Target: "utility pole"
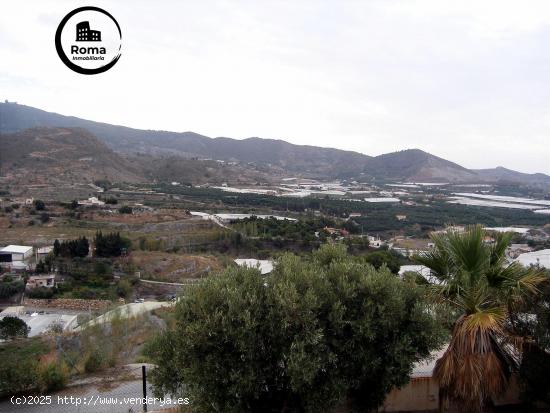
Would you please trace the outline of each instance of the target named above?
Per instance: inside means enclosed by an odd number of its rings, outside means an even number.
[[[143,412],[147,412],[147,394],[146,375],[146,366],[144,365],[142,365],[142,378],[143,398]]]

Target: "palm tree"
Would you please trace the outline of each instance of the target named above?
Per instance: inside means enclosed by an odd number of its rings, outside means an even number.
[[[510,375],[515,369],[519,360],[521,340],[511,332],[510,322],[515,310],[526,296],[537,293],[537,287],[544,279],[543,273],[535,269],[526,269],[517,263],[507,264],[505,253],[513,234],[503,233],[494,236],[494,242],[484,243],[485,232],[480,225],[469,227],[462,233],[455,231],[432,235],[434,246],[432,250],[414,258],[417,262],[429,268],[438,281],[430,287],[435,297],[448,304],[457,311],[458,317],[454,323],[448,348],[436,363],[434,374],[439,383],[443,404],[447,403],[449,399],[456,400],[467,412],[481,412],[506,390]]]

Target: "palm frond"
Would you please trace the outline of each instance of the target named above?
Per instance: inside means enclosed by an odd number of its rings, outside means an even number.
[[[441,234],[432,234],[431,238],[434,244],[434,248],[431,250],[412,257],[413,261],[425,266],[431,270],[432,275],[439,279],[441,282],[447,280],[451,271],[451,262],[447,250],[445,237]]]
[[[503,280],[502,283],[503,287],[502,289],[505,294],[505,298],[512,307],[524,301],[529,296],[536,295],[539,291],[539,286],[549,279],[548,275],[543,271],[537,268],[526,268],[515,262],[503,269],[501,276]]]
[[[490,247],[490,266],[502,266],[502,265],[506,258],[505,253],[513,237],[513,233],[509,232],[504,233],[497,233],[494,237],[494,243]]]
[[[489,251],[483,242],[484,232],[481,226],[477,225],[466,228],[468,229],[463,233],[455,232],[450,232],[447,234],[448,240],[448,253],[454,266],[467,272],[473,277],[478,277],[482,274],[488,263]]]
[[[484,401],[488,398],[498,397],[506,388],[508,379],[509,363],[506,348],[501,345],[502,341],[498,339],[503,335],[502,325],[505,318],[505,312],[502,308],[494,307],[485,311],[461,317],[455,324],[451,340],[447,349],[443,355],[436,363],[434,374],[445,394],[462,402],[472,412],[481,411]]]

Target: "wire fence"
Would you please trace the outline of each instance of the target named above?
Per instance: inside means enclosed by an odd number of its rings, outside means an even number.
[[[16,396],[0,401],[0,412],[29,413],[56,412],[63,413],[67,412],[76,413],[127,413],[150,412],[179,412],[181,407],[188,404],[188,400],[183,398],[175,398],[168,396],[160,398],[154,397],[150,381],[146,379],[149,368],[145,366],[140,366],[130,369],[114,381],[104,380],[72,386],[59,392],[45,395],[23,396]]]

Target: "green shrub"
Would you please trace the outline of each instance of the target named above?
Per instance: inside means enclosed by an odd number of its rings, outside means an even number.
[[[17,340],[3,343],[0,347],[0,397],[25,392],[37,390],[40,386],[40,378],[38,372],[38,359],[42,356],[52,351],[51,342],[41,337],[33,337],[29,339]]]
[[[12,357],[8,357],[3,359],[0,365],[0,396],[9,396],[39,388],[40,378],[37,371],[37,361],[33,359],[21,360]]]
[[[35,200],[34,202],[34,206],[37,211],[41,211],[46,209],[45,203],[41,200]]]
[[[39,369],[41,389],[49,392],[59,390],[64,388],[68,380],[68,374],[66,366],[62,363],[58,362],[51,362]]]
[[[87,373],[93,373],[101,370],[104,366],[104,355],[98,350],[94,350],[88,355],[84,364],[84,368]]]
[[[132,211],[132,207],[126,205],[119,208],[118,211],[121,214],[132,214],[133,210]]]
[[[132,286],[130,282],[126,279],[120,279],[118,283],[116,288],[117,296],[127,298],[132,292]]]
[[[28,291],[26,294],[29,298],[42,299],[47,299],[52,298],[54,294],[54,290],[53,288],[43,287],[38,287]]]
[[[6,276],[4,282],[0,283],[0,298],[9,298],[15,294],[23,291],[25,287],[24,281],[8,281]]]

